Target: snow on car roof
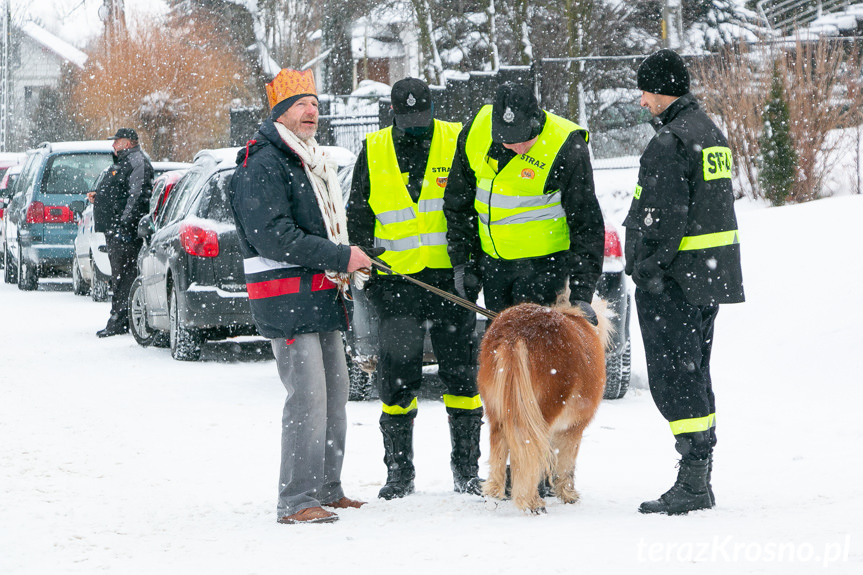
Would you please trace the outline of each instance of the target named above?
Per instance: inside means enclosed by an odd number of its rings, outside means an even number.
[[[98,151],[108,151],[113,152],[112,141],[106,140],[73,141],[63,142],[44,142],[27,152],[34,152],[41,149],[47,149],[50,153],[59,152]]]
[[[197,163],[200,158],[208,156],[218,163],[226,162],[233,166],[236,162],[236,156],[241,147],[232,147],[230,148],[204,149],[196,153],[193,162]]]

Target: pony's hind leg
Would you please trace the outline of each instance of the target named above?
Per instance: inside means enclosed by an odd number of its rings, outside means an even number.
[[[490,467],[488,480],[482,483],[482,489],[484,494],[498,499],[505,499],[506,475],[506,462],[509,450],[500,424],[489,416],[490,428],[490,452],[489,463]]]
[[[578,501],[579,495],[574,486],[574,477],[575,465],[585,425],[576,425],[559,432],[555,433],[552,439],[553,445],[557,453],[554,472],[553,488],[556,495],[565,503],[574,503]]]

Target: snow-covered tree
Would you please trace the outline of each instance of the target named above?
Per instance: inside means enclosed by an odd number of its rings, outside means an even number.
[[[760,138],[759,171],[759,182],[764,195],[774,205],[783,205],[792,190],[795,179],[797,156],[791,137],[790,117],[783,76],[778,65],[774,65],[772,75],[770,92],[764,107],[763,116],[764,127]]]

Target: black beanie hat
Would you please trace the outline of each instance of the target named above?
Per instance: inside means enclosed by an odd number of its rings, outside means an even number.
[[[651,55],[642,62],[638,69],[637,76],[637,83],[638,89],[649,93],[681,97],[690,91],[690,75],[682,58],[675,52],[669,49],[662,49]]]

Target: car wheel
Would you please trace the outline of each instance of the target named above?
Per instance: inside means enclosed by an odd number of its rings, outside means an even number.
[[[19,248],[17,261],[18,275],[18,288],[23,291],[33,291],[37,289],[38,285],[38,279],[35,267],[23,258],[23,251],[19,242]]]
[[[623,350],[620,354],[613,356],[608,356],[606,362],[606,385],[603,397],[605,399],[621,399],[626,393],[630,384],[631,374],[631,342],[627,340]]]
[[[100,274],[91,257],[92,280],[92,284],[90,288],[90,294],[93,301],[98,302],[104,302],[110,300],[110,282],[100,276]]]
[[[86,296],[90,289],[89,284],[83,279],[80,268],[77,256],[74,256],[72,263],[72,278],[73,294],[81,296]]]
[[[348,399],[351,401],[363,401],[371,398],[373,379],[375,374],[370,374],[366,372],[355,362],[349,354],[346,354],[349,378],[349,394]]]
[[[17,267],[9,251],[7,246],[4,250],[4,280],[6,284],[16,284],[18,279]]]
[[[140,279],[136,279],[130,289],[129,304],[129,323],[130,331],[139,345],[146,347],[152,345],[160,332],[150,329],[147,324],[146,311],[146,304],[142,287],[142,283]]]
[[[176,286],[171,286],[169,305],[170,335],[170,346],[172,357],[177,360],[184,361],[196,361],[200,359],[202,348],[203,339],[199,331],[195,329],[182,326],[179,317],[177,290]]]

